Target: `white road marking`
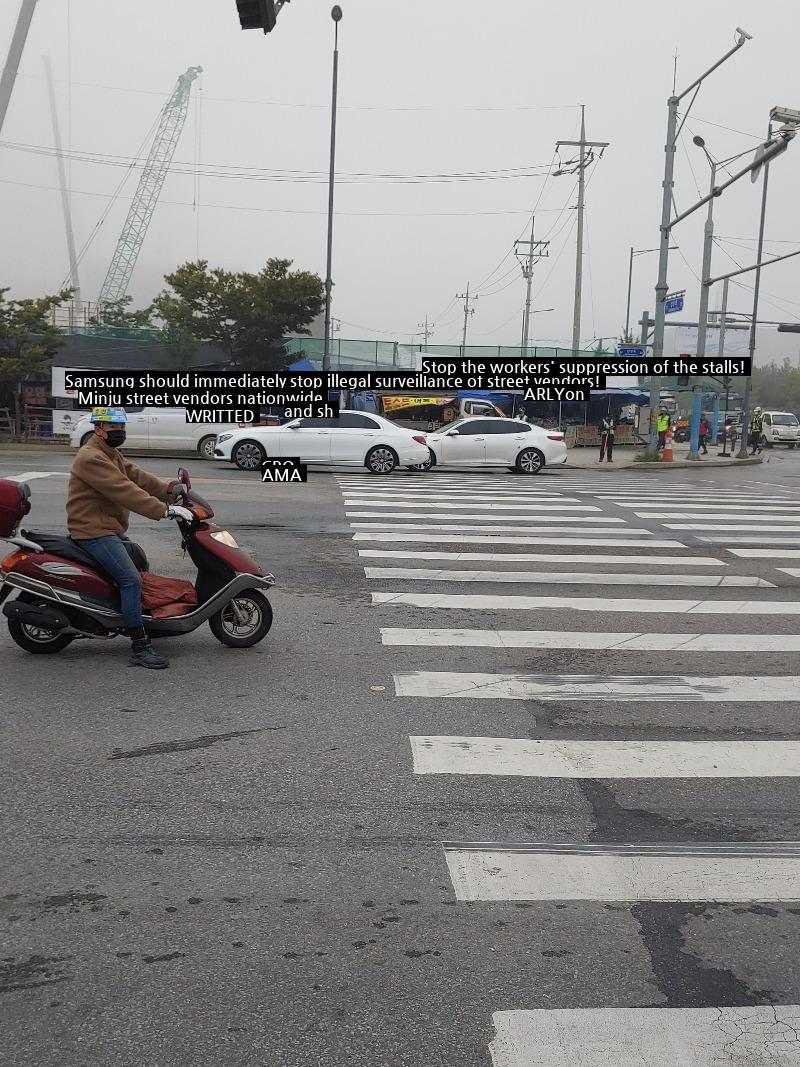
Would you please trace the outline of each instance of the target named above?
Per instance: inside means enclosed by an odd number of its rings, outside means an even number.
[[[430,518],[448,520],[465,520],[489,522],[512,522],[532,524],[553,523],[587,523],[617,525],[624,525],[626,520],[621,518],[580,515],[575,515],[568,513],[543,515],[539,513],[531,514],[460,514],[456,510],[452,513],[446,512],[433,514]],[[345,511],[346,517],[387,518],[413,519],[426,517],[424,513],[412,514],[407,512],[355,511]]]
[[[776,568],[791,577],[800,577],[800,569],[796,568]]]
[[[390,550],[361,549],[358,553],[361,557],[378,558],[500,562],[594,563],[618,565],[726,567],[726,563],[713,557],[676,555],[671,556],[631,555],[577,554],[511,552],[503,553],[436,551]]]
[[[780,536],[776,537],[764,535],[758,537],[748,536],[731,535],[726,537],[722,536],[700,536],[698,539],[703,542],[714,544],[745,544],[768,545],[796,545],[800,544],[800,539],[796,533],[795,536]]]
[[[800,550],[784,549],[727,549],[730,553],[736,556],[744,558],[779,559],[800,559]]]
[[[800,777],[800,741],[616,741],[541,740],[464,736],[434,736],[410,736],[414,774],[453,774],[581,779],[656,778],[717,778]]]
[[[770,1067],[800,1063],[800,1005],[760,1005],[752,1006],[689,1008],[604,1007],[600,1008],[514,1010],[493,1013],[495,1038],[490,1047],[493,1067],[716,1067],[736,1063],[743,1067]]]
[[[26,482],[32,480],[53,477],[69,477],[69,471],[56,471],[40,472],[32,471],[16,475],[7,476],[5,480],[19,482]]]
[[[430,581],[565,584],[595,585],[682,586],[702,587],[775,588],[773,583],[759,577],[736,575],[730,576],[662,573],[653,574],[639,573],[582,572],[532,571],[459,570],[391,567],[365,567],[365,575],[367,579]]]
[[[722,702],[781,702],[800,701],[800,676],[723,675],[719,676],[649,675],[560,675],[434,671],[413,671],[393,675],[397,695],[423,698],[500,699],[542,701],[578,701],[651,702],[656,701],[717,703]]]
[[[484,901],[542,900],[719,902],[778,901],[800,901],[800,845],[793,843],[749,842],[744,845],[708,844],[692,846],[672,845],[601,845],[595,846],[536,844],[446,844],[446,858],[457,900]],[[625,1060],[605,1061],[615,1067]],[[695,1059],[683,1063],[696,1067]]]
[[[731,652],[752,653],[800,651],[800,634],[762,634],[615,632],[543,630],[499,630],[444,628],[381,628],[382,644],[391,646],[512,648],[606,650],[661,652],[671,651],[708,653],[713,652]]]
[[[635,502],[629,502],[617,501],[618,506],[634,509],[643,508],[649,510],[662,507],[666,504],[691,508],[701,508],[706,511],[733,512],[739,513],[743,512],[752,513],[754,507],[759,508],[758,517],[767,512],[774,513],[779,512],[783,513],[796,514],[800,511],[800,502],[794,505],[778,505],[761,500],[757,502],[729,503],[722,504],[708,503],[706,499],[687,500],[663,499],[650,503],[641,501]]]
[[[554,541],[552,537],[522,536],[506,536],[502,534],[488,532],[483,535],[411,533],[379,532],[354,534],[353,539],[358,541],[448,544],[458,543],[493,544],[515,544],[549,546],[560,548],[578,547],[630,547],[652,549],[678,549],[686,547],[680,541],[648,539],[650,532],[626,529],[623,537],[614,537],[611,541],[607,538],[567,536]],[[639,534],[637,538],[628,538],[628,534]],[[582,530],[582,535],[592,531]],[[364,523],[358,526],[373,525]],[[611,532],[603,530],[604,534]]]
[[[422,509],[485,510],[511,511],[515,510],[546,511],[562,511],[569,515],[576,512],[598,512],[603,510],[594,505],[580,504],[525,502],[507,503],[478,503],[470,501],[463,502],[459,500],[435,501],[424,500],[411,502],[393,498],[363,501],[357,498],[347,497],[344,502],[346,507],[392,507]]]
[[[711,601],[621,598],[558,596],[534,596],[490,594],[456,594],[379,592],[371,594],[373,604],[421,607],[429,609],[511,610],[556,609],[597,612],[602,618],[602,612],[628,612],[638,614],[720,614],[734,616],[740,612],[745,616],[760,615],[777,616],[800,615],[800,601],[715,600]]]
[[[765,524],[759,524],[707,525],[700,522],[690,523],[664,523],[667,529],[714,531],[720,532],[731,531],[766,531]],[[800,527],[776,525],[773,520],[768,527],[769,533],[779,532],[800,534]],[[765,520],[769,521],[770,516],[765,516]]]
[[[665,519],[700,520],[705,522],[735,521],[741,519],[752,520],[756,518],[762,523],[785,523],[800,524],[800,512],[790,515],[764,513],[760,512],[756,515],[746,512],[735,514],[709,514],[704,511],[698,512],[682,512],[673,510],[666,512],[655,512],[637,511],[633,514],[640,518]],[[729,527],[733,528],[756,528],[754,527]]]

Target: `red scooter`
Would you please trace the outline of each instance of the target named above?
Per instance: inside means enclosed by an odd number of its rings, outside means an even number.
[[[16,547],[0,564],[0,601],[13,641],[30,653],[56,653],[76,639],[109,639],[125,632],[117,589],[95,560],[66,535],[25,530],[17,537],[16,528],[30,509],[30,490],[28,484],[0,480],[0,537]],[[178,481],[170,484],[171,495],[192,513],[192,521],[178,520],[183,546],[197,568],[192,604],[178,603],[153,614],[143,613],[146,632],[154,638],[190,634],[206,621],[218,641],[233,648],[249,648],[263,639],[272,626],[272,608],[264,593],[276,583],[272,574],[265,573],[238,545],[230,533],[209,521],[215,515],[210,505],[192,489],[189,473],[181,468]],[[139,546],[127,541],[128,552],[140,570],[148,570],[146,557]],[[13,600],[6,600],[13,591],[17,594]]]

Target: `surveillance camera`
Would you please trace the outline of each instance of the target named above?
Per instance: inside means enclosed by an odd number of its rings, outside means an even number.
[[[751,40],[753,36],[740,27],[736,27],[736,31],[740,36],[746,40]]]

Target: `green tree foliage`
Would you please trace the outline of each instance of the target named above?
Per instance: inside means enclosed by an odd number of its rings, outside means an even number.
[[[185,346],[187,337],[214,344],[222,349],[232,364],[258,373],[284,368],[289,361],[283,342],[288,334],[308,333],[308,326],[322,309],[325,288],[319,275],[304,271],[290,271],[291,261],[272,258],[259,273],[231,272],[219,268],[209,269],[207,261],[187,262],[165,278],[168,286],[154,301],[155,312],[167,330]]]
[[[50,324],[51,312],[72,297],[71,290],[36,299],[6,300],[8,288],[0,289],[0,407],[14,408],[16,435],[21,434],[21,385],[28,376],[48,370],[49,360],[61,343],[60,334]]]
[[[120,328],[133,329],[139,329],[152,328],[152,322],[154,310],[152,305],[146,308],[137,310],[130,310],[132,296],[126,296],[116,301],[103,304],[102,314],[100,320],[95,316],[89,319],[90,325],[101,325]]]
[[[790,411],[796,413],[800,413],[800,368],[792,364],[788,357],[780,364],[772,363],[763,367],[755,367],[753,375],[753,401],[767,409]]]

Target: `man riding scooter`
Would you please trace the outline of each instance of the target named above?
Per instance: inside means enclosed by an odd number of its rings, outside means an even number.
[[[91,416],[95,434],[80,449],[71,467],[67,503],[67,523],[70,537],[92,556],[119,587],[123,619],[132,642],[130,663],[152,669],[168,668],[169,660],[153,649],[143,624],[141,598],[142,578],[126,548],[123,536],[127,531],[130,511],[154,520],[166,518],[192,520],[192,514],[187,509],[172,503],[168,484],[127,460],[118,450],[125,441],[127,417],[124,410],[115,408],[95,408]]]

